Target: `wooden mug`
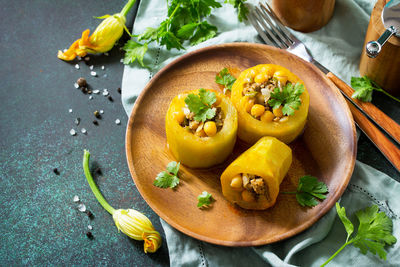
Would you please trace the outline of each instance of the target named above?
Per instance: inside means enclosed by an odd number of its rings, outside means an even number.
[[[335,0],[318,0],[314,1],[306,0],[269,0],[271,7],[276,14],[285,25],[295,30],[303,32],[311,32],[319,29],[328,23],[328,21],[332,18],[335,2]]]
[[[385,30],[381,17],[382,9],[389,0],[378,0],[372,12],[366,35],[360,62],[359,71],[362,76],[366,75],[376,83],[391,94],[398,96],[400,95],[400,37],[392,36],[384,45],[376,58],[369,58],[365,51],[366,42],[377,40]]]

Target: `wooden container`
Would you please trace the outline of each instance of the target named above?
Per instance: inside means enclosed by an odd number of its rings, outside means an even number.
[[[385,30],[381,17],[382,9],[389,0],[378,0],[372,12],[370,22],[367,31],[361,57],[359,69],[362,76],[366,75],[392,95],[399,96],[400,94],[400,37],[393,36],[386,42],[381,51],[376,58],[369,58],[365,51],[365,46],[367,42],[377,40]]]
[[[285,25],[295,30],[303,32],[311,32],[319,29],[328,23],[332,16],[335,4],[335,0],[318,0],[314,1],[306,0],[270,0],[270,5],[273,10]]]

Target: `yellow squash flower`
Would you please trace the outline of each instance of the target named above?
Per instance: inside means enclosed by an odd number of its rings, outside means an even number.
[[[58,58],[67,61],[71,61],[77,56],[83,57],[88,53],[96,54],[97,53],[103,53],[111,50],[115,43],[119,40],[123,33],[124,29],[129,33],[129,32],[125,25],[126,19],[126,15],[134,4],[136,0],[129,0],[120,13],[117,13],[113,15],[106,15],[98,18],[104,19],[98,26],[91,36],[89,38],[90,30],[88,29],[82,32],[81,38],[77,40],[71,45],[67,51],[63,52],[59,50],[58,53]]]
[[[94,181],[89,169],[89,162],[90,154],[88,150],[84,150],[83,167],[85,175],[90,187],[96,198],[103,208],[107,210],[112,215],[117,228],[125,234],[131,238],[138,240],[144,240],[144,251],[145,253],[149,252],[152,253],[156,252],[161,245],[162,240],[160,234],[154,228],[150,220],[144,215],[138,211],[131,209],[123,210],[125,209],[120,209],[116,210],[108,204],[100,192]]]

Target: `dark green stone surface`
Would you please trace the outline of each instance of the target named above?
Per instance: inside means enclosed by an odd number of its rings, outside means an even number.
[[[131,240],[117,230],[110,215],[97,203],[86,182],[81,165],[83,149],[90,149],[92,169],[100,167],[103,175],[96,175],[96,182],[106,198],[114,208],[134,208],[148,215],[158,231],[162,232],[158,216],[152,211],[139,194],[130,176],[126,162],[124,142],[127,117],[122,107],[120,97],[116,90],[121,84],[123,66],[120,62],[122,54],[118,46],[110,52],[110,56],[91,56],[90,65],[94,65],[99,77],[91,77],[89,67],[80,61],[80,70],[76,70],[73,65],[57,59],[57,50],[68,47],[87,28],[94,30],[99,21],[92,17],[115,13],[123,7],[125,1],[97,1],[93,0],[79,1],[39,1],[1,1],[0,46],[1,50],[0,139],[0,185],[1,235],[0,262],[1,266],[36,265],[105,265],[164,266],[169,264],[168,252],[166,244],[155,254],[144,254],[142,242]],[[399,180],[399,174],[362,134],[359,142],[358,159],[382,171]],[[108,89],[114,100],[110,101],[101,95],[95,95],[92,101],[72,85],[81,76],[86,78],[93,89]],[[376,92],[374,103],[400,122],[400,105]],[[91,219],[76,209],[77,204],[72,201],[74,195],[78,195],[95,217]],[[98,127],[92,124],[94,109],[105,110]],[[89,240],[85,235],[89,223],[93,227],[94,240]],[[78,132],[77,136],[70,136],[69,131],[72,127]],[[132,11],[127,18],[128,24],[134,20]],[[87,136],[80,133],[81,127],[87,128]],[[73,120],[78,117],[82,120],[76,127]],[[53,168],[58,168],[60,175],[53,174]],[[121,125],[114,124],[117,117],[122,121]],[[99,69],[103,64],[106,70]],[[73,109],[72,113],[67,112],[69,108]]]

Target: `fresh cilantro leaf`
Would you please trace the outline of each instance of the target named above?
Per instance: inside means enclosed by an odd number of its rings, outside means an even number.
[[[224,68],[217,74],[215,78],[215,82],[222,85],[229,90],[231,90],[233,85],[236,80],[236,78],[232,76],[229,72],[227,68]]]
[[[153,41],[157,40],[157,31],[158,29],[150,27],[147,27],[144,33],[138,35],[138,41],[145,40]]]
[[[383,212],[379,212],[378,206],[374,205],[358,211],[356,213],[359,223],[358,229],[356,235],[350,239],[349,238],[353,233],[354,227],[350,220],[346,217],[345,209],[340,207],[340,205],[336,202],[336,209],[339,216],[344,225],[348,235],[345,244],[336,252],[323,264],[320,266],[324,266],[327,264],[344,248],[348,245],[352,244],[360,249],[361,253],[365,254],[369,251],[375,255],[376,253],[382,259],[386,260],[387,253],[384,246],[396,244],[397,240],[392,234],[393,226],[392,220]]]
[[[312,207],[318,205],[319,203],[318,199],[322,200],[326,198],[326,193],[328,193],[328,188],[326,184],[320,181],[315,177],[307,175],[300,178],[298,186],[296,192],[281,192],[287,194],[296,194],[296,198],[299,204],[304,207],[305,206]]]
[[[197,197],[198,201],[197,207],[202,208],[200,207],[208,206],[212,203],[213,199],[211,194],[206,191],[204,191]]]
[[[178,31],[177,36],[180,38],[186,39],[190,39],[193,35],[195,31],[199,24],[197,23],[192,23],[182,26]]]
[[[125,44],[123,48],[126,51],[123,62],[125,64],[130,64],[134,62],[137,59],[140,65],[143,67],[145,66],[143,62],[144,56],[148,48],[148,47],[147,43],[143,44],[138,43],[132,40],[128,40]]]
[[[214,37],[217,33],[217,27],[208,23],[207,21],[202,21],[197,27],[197,29],[194,35],[190,39],[190,41],[191,45],[195,45],[205,41],[209,39]]]
[[[294,115],[295,110],[298,110],[301,104],[300,96],[304,91],[304,85],[299,83],[294,84],[289,82],[284,86],[283,85],[282,90],[276,87],[271,93],[270,99],[267,103],[274,109],[276,109],[283,105],[282,111],[284,115]]]
[[[347,234],[346,243],[354,230],[354,226],[348,218],[344,207],[340,207],[339,203],[337,201],[336,206],[336,210],[338,215],[344,226],[347,233]]]
[[[225,0],[225,3],[229,3],[229,4],[233,5],[233,7],[237,9],[238,14],[238,18],[241,23],[243,20],[247,20],[247,14],[250,12],[244,3],[247,0]]]
[[[352,77],[351,80],[351,85],[354,90],[355,90],[353,94],[352,93],[352,98],[358,99],[365,102],[370,102],[372,99],[372,95],[374,88],[372,84],[370,79],[366,76],[362,77]]]
[[[168,31],[164,32],[159,36],[161,45],[165,45],[168,50],[175,48],[179,50],[184,49],[178,37],[175,36],[174,33],[170,32],[171,31]]]
[[[178,163],[174,161],[173,161],[169,163],[168,164],[166,168],[168,172],[174,174],[176,176],[178,173],[180,166],[180,162]]]
[[[189,94],[185,99],[185,102],[189,109],[189,110],[195,114],[194,119],[195,120],[200,122],[201,121],[205,122],[208,119],[212,119],[215,115],[215,111],[212,107],[212,105],[216,100],[216,96],[214,92],[211,92],[201,88],[198,95],[193,94]]]
[[[179,184],[180,180],[177,175],[179,170],[180,165],[181,164],[174,161],[169,163],[168,162],[167,168],[166,166],[167,171],[163,171],[158,174],[153,184],[154,185],[161,188],[173,188],[177,186]]]

